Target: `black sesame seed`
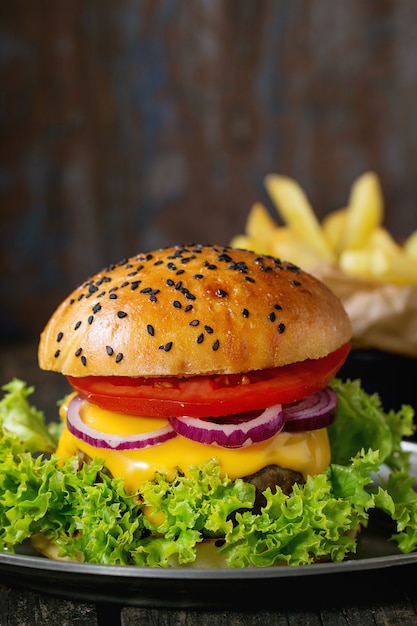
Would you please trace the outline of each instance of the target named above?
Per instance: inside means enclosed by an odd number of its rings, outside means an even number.
[[[279,310],[279,311],[283,309],[282,308],[281,305],[277,304],[275,304],[274,307],[274,309]]]
[[[152,288],[151,287],[148,287],[141,289],[140,293],[145,294],[151,293],[152,292]]]
[[[117,314],[118,318],[125,318],[127,315],[128,314],[124,311],[118,311]]]
[[[227,296],[227,292],[224,290],[220,288],[219,287],[216,291],[216,295],[217,295],[222,298]]]
[[[180,290],[182,286],[182,281],[178,281],[175,285],[175,289],[178,290]]]
[[[137,289],[139,285],[142,282],[139,280],[135,281],[132,281],[131,286],[131,290],[133,290]]]
[[[87,360],[85,356],[83,354],[81,357],[81,363],[84,365],[82,366],[86,366]]]
[[[167,279],[166,284],[168,286],[173,286],[175,285],[175,281],[174,281],[171,279]]]
[[[125,281],[121,284],[121,288],[123,288],[129,285],[129,281]]]
[[[185,312],[188,312],[192,310],[193,308],[194,307],[190,304],[188,304],[184,309]]]
[[[81,347],[77,349],[74,354],[75,354],[76,357],[80,356],[81,352],[82,352],[82,348]]]
[[[278,326],[278,331],[281,335],[285,330],[285,328],[286,328],[284,323],[280,323]]]
[[[121,353],[119,353],[117,354],[115,359],[116,363],[119,363],[123,358],[123,354]]]
[[[301,286],[302,283],[300,281],[293,279],[295,280],[291,280],[290,283],[295,286]]]
[[[197,279],[201,279],[203,278],[203,274],[195,274],[194,273],[193,278]]]
[[[57,336],[56,341],[59,342],[62,340],[63,336],[63,332],[59,332]]]
[[[147,331],[149,335],[154,336],[154,327],[150,324],[148,324],[146,328],[147,328]]]
[[[217,351],[219,347],[220,343],[218,339],[217,340],[216,339],[212,345],[212,349],[213,351]]]
[[[196,319],[192,320],[189,324],[189,325],[194,327],[199,325],[199,323],[200,323],[198,319]]]
[[[247,318],[249,317],[249,313],[248,309],[244,308],[241,312],[243,317]]]
[[[149,301],[152,302],[157,302],[157,299],[155,295],[153,294],[151,294],[149,298]]]
[[[60,350],[58,348],[54,354],[54,356],[56,359],[59,355],[60,354]]]
[[[207,325],[203,326],[208,334],[212,334],[213,332],[213,328]]]
[[[81,321],[77,321],[77,322],[74,327],[74,330],[76,330],[80,327],[82,322]]]
[[[276,318],[276,314],[274,312],[270,312],[272,313],[269,313],[268,318],[271,322],[274,322]]]
[[[173,306],[178,309],[182,307],[181,302],[178,301],[178,300],[174,300],[176,301],[173,301]]]
[[[204,340],[204,335],[202,332],[197,338],[197,340],[196,340],[198,344],[202,343]]]
[[[112,356],[114,352],[113,348],[112,347],[107,345],[106,347],[106,351],[109,356]]]
[[[185,270],[184,269],[180,269],[176,271],[176,275],[180,275],[185,273]]]
[[[111,293],[109,296],[110,299],[117,299],[117,295],[115,293]]]
[[[253,278],[249,276],[245,276],[244,278],[247,282],[254,283],[255,283],[255,279],[253,279]]]
[[[164,350],[166,352],[170,351],[172,347],[172,342],[169,342],[164,345],[159,346],[160,351],[161,350]]]
[[[92,315],[91,314],[88,318],[88,324],[90,324],[91,325],[94,319],[94,316]]]
[[[232,270],[236,270],[242,273],[247,273],[248,269],[247,264],[244,262],[243,261],[237,262],[232,261],[229,266],[229,269]]]
[[[98,304],[95,304],[92,310],[93,310],[93,313],[97,313],[102,309],[101,304],[97,303]]]

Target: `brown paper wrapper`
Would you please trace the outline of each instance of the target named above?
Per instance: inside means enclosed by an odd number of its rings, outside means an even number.
[[[352,349],[376,349],[415,358],[417,357],[417,285],[402,286],[365,280],[352,276],[347,275],[337,268],[326,264],[322,264],[308,270],[328,285],[341,300],[350,318],[353,332],[352,343]]]

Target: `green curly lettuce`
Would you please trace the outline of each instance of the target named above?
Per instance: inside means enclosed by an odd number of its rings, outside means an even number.
[[[29,403],[28,398],[34,391],[34,386],[28,386],[22,381],[18,379],[14,379],[1,388],[6,392],[0,403],[0,423],[5,435],[16,435],[17,438],[24,443],[24,448],[30,452],[51,452],[55,450],[57,445],[62,426],[55,422],[46,425],[44,414]]]
[[[381,461],[393,470],[402,468],[409,469],[409,454],[401,448],[401,443],[404,438],[412,436],[416,428],[413,421],[414,415],[414,409],[409,405],[403,405],[398,412],[391,410],[385,413],[378,393],[368,394],[361,387],[359,380],[343,382],[339,379],[335,379],[329,384],[336,393],[338,398],[337,409],[337,416],[334,422],[328,429],[332,454],[332,461],[341,464],[347,464],[360,448],[379,450]]]
[[[109,477],[103,470],[103,461],[96,459],[80,468],[76,457],[61,462],[54,453],[54,430],[45,424],[41,413],[29,405],[27,398],[34,389],[17,380],[4,386],[5,396],[0,402],[0,550],[13,552],[24,542],[40,535],[55,545],[60,557],[78,558],[87,562],[162,567],[193,564],[205,538],[220,544],[219,553],[229,567],[268,566],[279,563],[303,565],[325,558],[338,562],[355,553],[357,544],[356,533],[357,525],[367,526],[371,509],[379,508],[391,517],[397,527],[392,539],[404,553],[417,549],[417,495],[413,488],[414,479],[410,474],[410,455],[401,448],[401,440],[414,432],[413,410],[406,405],[399,411],[385,413],[377,395],[368,395],[361,389],[359,381],[331,382],[339,398],[336,421],[329,429],[333,460],[327,470],[315,476],[308,476],[305,485],[295,485],[290,495],[285,495],[279,487],[274,494],[269,488],[264,493],[266,503],[258,514],[254,512],[255,489],[252,484],[223,477],[215,458],[202,466],[191,467],[186,476],[179,472],[172,481],[162,474],[147,482],[134,494],[126,493],[122,479]],[[380,471],[382,466],[390,468],[388,474]]]

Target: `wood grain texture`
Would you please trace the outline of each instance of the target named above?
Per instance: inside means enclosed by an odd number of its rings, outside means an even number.
[[[296,0],[129,0],[17,1],[1,0],[2,89],[0,163],[1,171],[0,288],[2,295],[0,338],[37,335],[56,304],[73,286],[102,266],[144,249],[188,241],[227,243],[234,234],[242,231],[252,203],[259,199],[270,205],[262,182],[266,173],[274,172],[292,175],[303,185],[320,218],[346,202],[352,180],[369,168],[380,175],[386,200],[386,224],[398,238],[417,228],[417,139],[416,106],[417,97],[416,40],[417,4],[414,0]]]

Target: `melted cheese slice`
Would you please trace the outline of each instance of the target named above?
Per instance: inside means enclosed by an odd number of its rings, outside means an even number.
[[[249,475],[271,464],[298,471],[304,475],[320,473],[330,464],[330,450],[327,429],[314,430],[298,433],[281,432],[268,440],[244,447],[232,449],[198,443],[179,435],[161,444],[140,449],[119,451],[95,447],[72,435],[65,426],[56,452],[62,458],[72,456],[80,450],[91,458],[100,457],[114,477],[124,477],[126,491],[136,491],[142,482],[153,479],[156,472],[164,473],[171,481],[179,467],[187,475],[188,466],[202,464],[213,458],[218,458],[223,475],[228,475],[232,480]],[[102,409],[88,402],[84,402],[80,411],[82,420],[90,427],[102,432],[124,435],[147,432],[160,428],[168,423],[166,419],[131,416]],[[60,409],[61,417],[65,420],[69,402],[74,394],[70,394]]]

